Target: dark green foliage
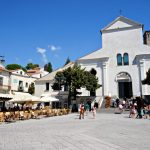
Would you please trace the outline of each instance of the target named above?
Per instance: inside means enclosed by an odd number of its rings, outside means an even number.
[[[20,65],[18,64],[8,64],[5,68],[9,70],[13,70],[20,69],[24,70],[26,73],[26,69]]]
[[[34,94],[35,90],[35,88],[34,83],[31,83],[28,89],[28,93],[33,94]]]
[[[64,66],[71,62],[69,58],[69,56],[66,61]]]
[[[146,71],[146,77],[142,82],[142,84],[145,84],[150,85],[150,67],[147,73]]]
[[[53,71],[52,66],[52,64],[50,62],[44,66],[44,70],[50,73]]]
[[[98,83],[98,78],[89,72],[87,71],[84,70],[86,69],[81,69],[81,66],[77,65],[74,65],[72,68],[70,67],[65,70],[61,72],[58,72],[55,77],[55,83],[58,83],[58,78],[60,80],[61,78],[61,82],[59,82],[61,85],[65,85],[69,87],[69,97],[67,98],[71,98],[73,95],[75,100],[77,95],[78,94],[82,94],[77,92],[77,89],[80,89],[81,87],[85,87],[86,89],[90,91],[94,91],[101,86]]]
[[[39,67],[39,65],[38,64],[28,63],[26,67],[27,70],[33,69],[37,67]]]

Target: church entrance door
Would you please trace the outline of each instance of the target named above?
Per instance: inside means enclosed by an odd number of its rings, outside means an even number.
[[[126,98],[124,97],[128,98],[131,98],[132,96],[132,82],[118,82],[119,98]]]
[[[129,74],[125,72],[123,72],[119,73],[116,77],[116,81],[118,82],[118,97],[121,98],[126,98],[124,97],[128,98],[131,98],[133,96],[132,91],[132,82],[131,78]]]

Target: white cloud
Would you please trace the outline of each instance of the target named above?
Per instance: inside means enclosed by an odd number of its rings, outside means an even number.
[[[52,45],[48,45],[48,49],[49,47],[51,51],[56,51],[61,49],[61,47]]]
[[[47,59],[47,57],[45,53],[46,53],[46,49],[42,48],[39,48],[38,46],[37,51],[37,52],[41,54],[42,56],[42,58],[45,64],[48,62]]]

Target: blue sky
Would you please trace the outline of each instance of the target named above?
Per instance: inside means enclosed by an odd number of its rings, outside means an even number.
[[[31,62],[35,64],[39,64],[40,66],[44,66],[47,62],[51,62],[54,69],[63,66],[68,56],[72,61],[73,61],[91,52],[101,48],[101,37],[100,30],[112,21],[119,16],[119,10],[122,9],[122,15],[139,23],[144,24],[144,30],[150,30],[150,0],[0,0],[0,55],[5,56],[6,64],[16,63],[26,67],[26,64]]]

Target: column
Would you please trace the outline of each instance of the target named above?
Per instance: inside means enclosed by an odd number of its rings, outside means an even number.
[[[145,67],[143,66],[145,66],[144,63],[144,61],[146,60],[142,59],[140,60],[139,61],[139,76],[140,74],[139,78],[140,80],[139,81],[140,91],[141,97],[145,92],[146,94],[146,90],[147,90],[145,85],[144,84],[143,86],[141,81],[145,79],[146,77]]]
[[[102,63],[102,95],[104,96],[108,95],[108,61],[107,63],[106,61]]]

